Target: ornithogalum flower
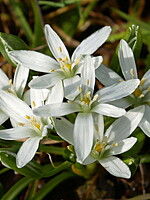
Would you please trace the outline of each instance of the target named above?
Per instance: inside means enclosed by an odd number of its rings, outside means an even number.
[[[37,79],[33,79],[29,84],[30,88],[41,89],[48,88],[53,86],[56,87],[59,80],[62,80],[63,82],[59,88],[59,90],[56,90],[56,93],[60,92],[61,95],[66,97],[72,100],[72,94],[77,92],[76,88],[80,82],[80,77],[76,74],[80,73],[83,61],[82,60],[82,55],[94,53],[107,39],[111,31],[111,27],[107,26],[97,31],[86,39],[82,41],[80,45],[76,48],[71,58],[70,57],[68,52],[65,46],[62,41],[53,29],[49,25],[45,25],[45,34],[48,45],[55,59],[43,54],[33,51],[27,51],[23,50],[15,51],[11,51],[10,54],[11,58],[18,63],[28,68],[36,71],[48,73],[48,74],[41,76]],[[93,58],[96,67],[100,66],[103,57],[99,56]]]
[[[137,138],[133,137],[129,137],[131,134],[136,128],[143,115],[145,109],[143,105],[133,109],[129,111],[123,116],[118,119],[107,129],[105,133],[104,132],[104,125],[103,116],[99,114],[98,115],[94,115],[94,142],[92,148],[92,150],[87,143],[85,139],[84,141],[84,145],[91,149],[90,150],[90,154],[81,162],[78,158],[78,154],[76,154],[77,156],[77,161],[81,163],[81,164],[87,165],[96,161],[97,161],[111,174],[118,177],[129,178],[130,178],[131,174],[129,167],[119,158],[115,156],[122,153],[123,153],[127,151],[134,145],[137,140]],[[56,119],[54,120],[55,128],[58,134],[65,140],[69,143],[75,146],[75,142],[73,134],[74,132],[74,125],[70,122],[64,118],[59,118],[61,119]],[[77,153],[77,149],[75,147],[75,153]],[[81,150],[81,146],[77,147]],[[89,137],[87,136],[86,140]],[[92,131],[92,129],[89,130]],[[80,131],[79,134],[80,136]]]
[[[99,81],[106,86],[110,86],[110,85],[118,83],[121,81],[126,80],[130,80],[137,79],[138,76],[134,57],[133,53],[131,49],[125,40],[121,40],[120,44],[119,53],[118,55],[121,68],[124,79],[121,77],[115,72],[108,68],[103,65],[102,65],[98,68],[96,72],[96,76],[99,80]],[[145,107],[145,112],[143,117],[140,123],[139,124],[140,127],[146,135],[150,137],[150,70],[148,70],[144,75],[140,82],[139,86],[135,90],[131,95],[124,99],[114,102],[113,101],[113,105],[120,105],[120,106],[125,108],[126,107],[132,106],[136,107],[142,105],[146,106]]]
[[[6,140],[16,140],[26,138],[25,142],[24,142],[20,148],[20,149],[17,154],[16,161],[17,167],[20,168],[26,165],[34,156],[38,148],[40,140],[42,140],[44,136],[46,136],[48,132],[48,128],[52,128],[51,120],[48,118],[39,117],[34,115],[32,109],[42,105],[44,104],[43,95],[41,90],[30,89],[30,94],[31,104],[31,108],[23,101],[16,96],[8,92],[1,90],[0,93],[0,102],[2,110],[10,117],[12,124],[13,128],[2,130],[0,130],[0,138]]]
[[[22,97],[24,90],[25,87],[27,82],[29,71],[30,70],[26,68],[19,65],[18,65],[15,71],[14,77],[13,81],[7,77],[5,73],[0,69],[0,90],[5,90],[19,97],[19,98],[23,98]],[[0,111],[0,124],[4,123],[8,118],[8,117],[1,109]]]
[[[125,81],[115,85],[98,90],[95,95],[93,94],[94,90],[95,82],[95,70],[92,58],[90,56],[86,56],[84,61],[83,66],[81,73],[81,85],[78,89],[80,93],[74,100],[67,103],[57,103],[45,105],[38,108],[34,110],[34,114],[41,116],[50,117],[57,117],[66,115],[74,112],[78,112],[75,122],[74,131],[74,142],[75,150],[77,155],[78,161],[82,162],[86,158],[90,152],[93,145],[94,130],[93,125],[94,127],[94,123],[93,114],[95,113],[115,117],[119,117],[125,114],[125,110],[112,105],[108,104],[108,102],[118,99],[122,98],[132,93],[139,84],[139,80],[133,80]]]

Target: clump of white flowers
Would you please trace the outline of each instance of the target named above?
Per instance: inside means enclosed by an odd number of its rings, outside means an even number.
[[[17,154],[16,159],[16,163],[18,168],[24,167],[34,156],[38,149],[40,141],[47,136],[48,132],[54,129],[59,136],[70,144],[74,146],[74,152],[78,163],[85,165],[98,161],[108,172],[117,177],[130,178],[131,174],[129,167],[116,155],[126,152],[136,143],[137,139],[131,136],[132,133],[139,125],[144,133],[150,136],[150,71],[146,72],[141,81],[138,79],[136,67],[132,50],[124,40],[121,40],[119,52],[119,60],[124,79],[110,69],[101,64],[103,60],[101,56],[94,57],[90,56],[108,39],[111,29],[108,25],[97,31],[83,41],[75,50],[71,57],[62,41],[59,37],[49,25],[45,25],[45,34],[48,45],[54,57],[52,58],[36,51],[22,50],[10,51],[9,56],[17,65],[13,82],[7,78],[4,72],[0,71],[1,84],[0,93],[0,123],[3,124],[9,117],[13,128],[0,130],[0,138],[6,140],[12,140],[25,139]],[[29,83],[28,97],[31,101],[26,103],[24,96],[24,88],[26,88],[29,69],[45,73],[45,75],[34,77]],[[107,116],[117,118],[104,133],[104,123],[103,116]],[[98,89],[95,86],[95,80],[96,76],[105,87]],[[73,123],[66,119],[66,115],[75,113],[75,122]],[[124,109],[128,107],[128,112]]]

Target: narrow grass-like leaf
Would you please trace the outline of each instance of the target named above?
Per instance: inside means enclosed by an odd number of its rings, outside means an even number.
[[[47,146],[40,144],[39,151],[42,152],[53,153],[51,154],[62,155],[63,153],[65,148],[61,147]]]
[[[23,30],[30,44],[32,44],[33,38],[33,36],[32,29],[31,29],[29,24],[27,20],[24,15],[23,11],[20,6],[20,3],[22,2],[18,2],[13,0],[9,0],[9,2],[12,8],[12,10],[17,19],[17,22],[18,20],[20,26]]]
[[[34,179],[32,179],[34,178],[24,177],[20,180],[7,191],[9,192],[5,193],[5,194],[2,198],[1,200],[11,200],[15,198],[24,188],[28,186],[28,184],[32,182]]]
[[[65,180],[70,178],[74,176],[74,174],[72,173],[66,172],[64,172],[60,174],[55,177],[45,184],[43,188],[39,190],[32,200],[41,200],[50,192],[58,185]]]

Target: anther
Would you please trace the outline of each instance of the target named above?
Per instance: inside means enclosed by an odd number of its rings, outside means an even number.
[[[12,85],[12,79],[9,80],[9,85]]]
[[[35,101],[31,101],[33,102],[31,103],[34,108],[36,106]]]
[[[30,119],[30,116],[26,115],[25,117],[26,119]]]
[[[58,47],[58,49],[62,54],[62,48],[60,47]]]
[[[90,82],[88,78],[86,81],[87,86],[88,85],[89,85]]]
[[[132,75],[133,78],[135,76],[133,68],[131,68],[130,70],[130,74]]]
[[[119,146],[119,144],[118,143],[114,143],[114,144],[111,145],[115,147]]]
[[[140,81],[140,86],[143,86],[145,82],[145,81],[148,79],[144,78]]]

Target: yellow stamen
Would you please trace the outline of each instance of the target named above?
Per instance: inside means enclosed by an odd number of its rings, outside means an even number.
[[[88,85],[89,85],[90,82],[88,78],[86,81],[87,86]]]
[[[58,49],[60,52],[61,54],[62,52],[62,48],[60,47],[58,47]]]
[[[139,97],[142,93],[142,91],[138,88],[132,93],[137,97]]]
[[[76,65],[80,62],[80,58],[77,58],[74,63]]]
[[[131,68],[130,70],[130,74],[132,75],[133,78],[135,76],[133,68]]]
[[[118,143],[114,143],[114,144],[111,145],[115,147],[119,146],[119,144]]]
[[[58,61],[62,61],[62,58],[58,58]]]
[[[77,88],[81,94],[82,91],[82,88],[79,86]]]
[[[26,115],[25,117],[26,119],[30,119],[30,116]]]
[[[64,61],[68,61],[69,60],[67,56],[66,56],[64,60]]]
[[[148,79],[144,78],[140,81],[140,86],[143,86],[145,82],[145,81]]]
[[[20,122],[16,123],[20,126],[25,126],[25,124]]]
[[[56,70],[52,69],[48,71],[53,72]]]
[[[40,125],[37,123],[35,123],[34,126],[40,130]]]
[[[35,101],[32,101],[32,106],[35,107],[36,106]]]
[[[144,96],[144,94],[142,94],[138,97],[143,98]]]
[[[96,94],[93,99],[93,101],[96,101],[98,98],[99,97],[98,94]]]
[[[82,101],[83,102],[88,105],[89,105],[90,101],[88,98],[83,98]]]
[[[63,64],[70,70],[71,70],[71,64],[67,63]]]
[[[12,85],[12,79],[9,80],[9,85]]]
[[[121,79],[118,81],[122,82],[125,80]]]

